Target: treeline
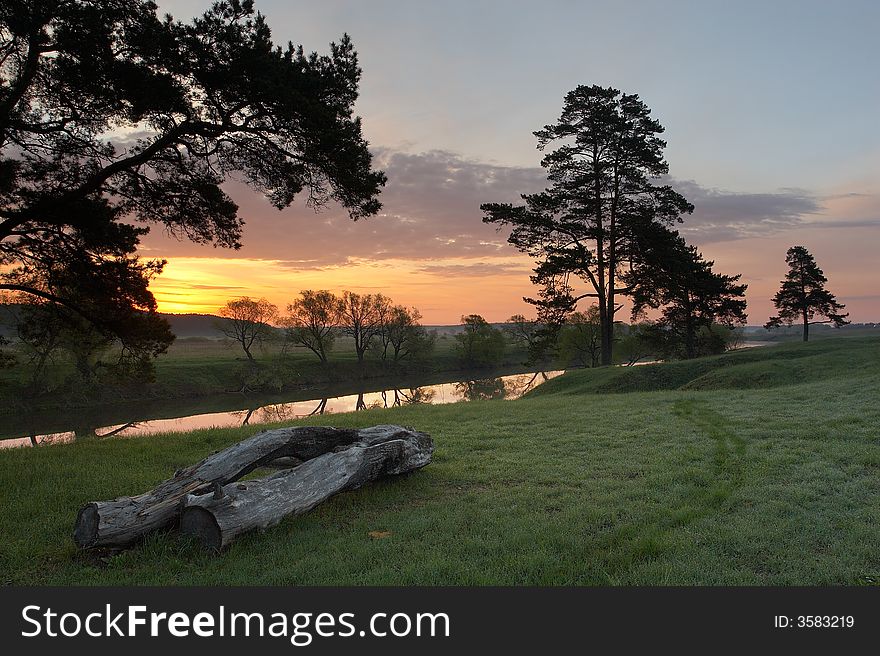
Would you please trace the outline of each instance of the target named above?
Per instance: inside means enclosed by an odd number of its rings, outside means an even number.
[[[680,325],[662,319],[657,321],[644,320],[630,324],[615,322],[613,332],[614,364],[631,365],[648,360],[686,359],[717,354],[737,345],[743,334],[737,326],[718,323],[708,319],[699,321],[693,319]],[[592,305],[584,311],[572,312],[562,325],[552,326],[517,315],[511,316],[504,329],[511,341],[527,351],[531,362],[549,364],[563,368],[575,366],[588,368],[601,366],[602,344],[602,327],[597,305]]]
[[[253,348],[271,340],[280,340],[282,354],[295,347],[307,349],[325,365],[338,337],[343,336],[351,337],[358,363],[362,365],[369,354],[381,362],[396,365],[406,360],[426,359],[433,351],[436,335],[426,330],[420,323],[422,316],[417,308],[396,304],[388,297],[380,293],[362,294],[346,291],[340,296],[328,290],[303,290],[297,299],[287,305],[286,314],[281,314],[277,306],[263,298],[255,299],[246,296],[228,301],[218,313],[227,321],[217,324],[217,329],[240,345],[249,361],[254,362]]]
[[[609,327],[598,303],[576,312],[570,296],[562,298],[544,294],[535,321],[515,314],[501,330],[477,314],[463,316],[450,353],[434,355],[437,335],[423,326],[419,309],[398,304],[381,293],[360,294],[345,290],[340,296],[327,290],[303,290],[282,312],[269,300],[244,297],[229,300],[219,312],[223,319],[215,328],[241,347],[247,363],[234,372],[235,388],[241,391],[280,391],[297,380],[317,383],[313,370],[304,376],[299,364],[285,357],[297,348],[313,353],[327,380],[340,376],[397,374],[437,368],[437,360],[444,360],[440,368],[468,370],[498,367],[517,357],[516,365],[542,367],[593,367],[605,364],[633,364],[646,359],[687,359],[720,353],[739,341],[746,316],[745,287],[737,277],[712,272],[713,264],[677,235],[667,231],[661,257],[645,261],[627,274],[633,306],[631,325],[616,320]],[[96,398],[108,390],[156,381],[153,360],[165,351],[173,338],[166,322],[156,315],[145,316],[134,344],[56,303],[40,300],[15,305],[7,320],[18,339],[14,347],[0,337],[0,369],[21,364],[19,389],[28,397],[60,392],[84,398]],[[794,246],[785,256],[789,269],[773,302],[780,314],[766,323],[767,330],[799,322],[806,342],[811,324],[830,324],[838,328],[849,323],[842,304],[825,287],[827,280],[811,254],[803,246]],[[345,366],[329,367],[329,359],[340,336],[350,338],[358,369]],[[272,341],[280,358],[258,364],[253,353]],[[645,319],[648,309],[660,314],[653,322]],[[613,344],[613,360],[607,360]]]
[[[138,331],[122,336],[50,300],[14,298],[18,302],[4,306],[15,310],[5,312],[2,318],[10,329],[15,341],[0,337],[0,346],[6,346],[0,352],[0,368],[19,367],[17,386],[24,397],[30,398],[63,390],[73,396],[84,398],[92,396],[101,388],[147,383],[155,380],[154,359],[165,352],[174,339],[167,322],[156,314],[145,314],[138,319]]]

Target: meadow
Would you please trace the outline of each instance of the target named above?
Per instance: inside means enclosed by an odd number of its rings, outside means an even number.
[[[469,402],[443,406],[413,406],[315,418],[311,422],[355,427],[394,422],[431,433],[437,446],[433,463],[421,471],[339,495],[308,514],[240,539],[219,556],[210,555],[171,532],[155,535],[125,553],[109,557],[77,552],[70,535],[77,509],[87,501],[143,492],[185,466],[254,432],[254,427],[126,439],[86,440],[74,444],[0,451],[0,582],[7,584],[76,585],[443,585],[656,585],[877,585],[880,576],[880,339],[857,337],[778,345],[696,360],[636,367],[572,371],[543,385],[521,400]]]

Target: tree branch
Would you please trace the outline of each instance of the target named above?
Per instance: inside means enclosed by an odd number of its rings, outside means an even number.
[[[75,304],[63,298],[48,292],[42,290],[24,285],[5,283],[0,283],[0,290],[17,291],[39,297],[58,304],[75,312],[90,322],[94,322],[94,317],[91,316]]]
[[[40,52],[39,43],[42,29],[28,36],[28,53],[23,67],[19,76],[11,87],[9,95],[0,106],[0,146],[6,142],[6,133],[11,122],[11,115],[15,106],[25,94],[36,74]]]

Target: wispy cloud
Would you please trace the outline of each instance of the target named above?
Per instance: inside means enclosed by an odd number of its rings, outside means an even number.
[[[433,264],[420,267],[416,271],[437,276],[470,277],[478,277],[508,274],[512,273],[526,275],[530,274],[530,269],[520,266],[502,263],[481,262],[470,264]]]
[[[241,251],[221,251],[163,237],[160,230],[146,238],[145,245],[153,253],[171,256],[227,257],[272,260],[291,270],[312,271],[370,261],[474,259],[484,263],[514,255],[514,249],[506,243],[506,234],[482,222],[481,202],[519,202],[520,194],[538,192],[547,186],[545,171],[540,168],[511,167],[467,159],[445,150],[417,154],[375,149],[376,166],[385,170],[390,181],[381,196],[383,208],[379,215],[353,223],[339,208],[328,208],[318,214],[301,203],[279,212],[242,183],[230,182],[226,189],[239,204],[246,223]],[[679,227],[685,236],[699,244],[767,236],[802,227],[851,228],[880,225],[880,198],[869,194],[842,193],[822,198],[802,189],[785,189],[764,193],[743,193],[704,187],[695,181],[671,179],[667,180],[695,205],[695,212]]]
[[[247,288],[242,286],[221,285],[199,284],[193,284],[188,286],[193,289],[204,290],[242,290]]]
[[[547,183],[543,169],[508,167],[471,161],[443,151],[414,154],[376,150],[376,166],[386,171],[389,181],[381,196],[383,208],[379,215],[353,223],[339,208],[327,208],[319,214],[301,204],[279,212],[243,184],[234,182],[225,187],[239,205],[246,222],[242,249],[237,252],[222,251],[222,256],[269,259],[284,262],[286,267],[295,270],[313,270],[346,264],[353,260],[389,260],[406,259],[433,260],[459,257],[482,258],[501,255],[508,257],[515,252],[493,226],[482,223],[481,203],[492,201],[515,202],[521,193],[540,191]],[[168,238],[158,229],[144,240],[150,252],[178,256],[218,256],[218,252],[210,248]]]
[[[703,187],[694,181],[669,180],[671,184],[695,206],[694,213],[685,219],[680,230],[684,235],[698,240],[702,243],[740,239],[768,235],[803,225],[806,218],[822,212],[823,207],[820,201],[804,190],[794,189],[784,189],[771,193],[740,193]]]

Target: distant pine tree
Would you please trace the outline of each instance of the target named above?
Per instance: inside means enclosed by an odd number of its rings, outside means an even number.
[[[846,305],[838,303],[834,295],[824,288],[828,280],[817,265],[813,256],[802,246],[794,246],[787,251],[786,260],[789,270],[773,300],[775,306],[779,313],[765,324],[765,328],[770,329],[784,325],[791,325],[796,321],[803,321],[803,341],[808,341],[810,324],[831,323],[838,327],[851,323],[845,319],[849,314],[840,314]],[[825,320],[812,320],[816,317],[825,317]]]

